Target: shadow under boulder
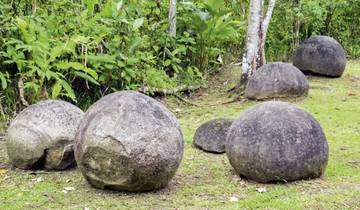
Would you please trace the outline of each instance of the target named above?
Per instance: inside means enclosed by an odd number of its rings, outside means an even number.
[[[56,100],[47,100],[30,106],[25,109],[13,120],[8,129],[6,137],[6,145],[7,151],[11,164],[22,169],[37,169],[44,168],[50,170],[63,170],[71,166],[75,165],[73,147],[76,131],[84,113],[77,107],[67,102]]]
[[[312,73],[316,75],[319,75],[331,77],[341,77],[345,69],[346,65],[346,53],[343,47],[334,39],[330,37],[324,36],[315,36],[310,38],[303,42],[295,52],[293,58],[293,64],[302,71],[306,73]]]
[[[290,64],[279,62],[274,62],[276,63],[267,64],[256,70],[253,74],[249,79],[248,83],[245,90],[245,97],[251,99],[258,100],[276,98],[282,98],[299,97],[307,94],[309,90],[309,84],[307,79],[305,75],[297,68]]]
[[[197,129],[195,134],[194,137],[193,142],[195,146],[205,151],[215,153],[224,153],[225,151],[225,146],[226,136],[229,129],[234,120],[230,119],[214,119],[203,124]]]

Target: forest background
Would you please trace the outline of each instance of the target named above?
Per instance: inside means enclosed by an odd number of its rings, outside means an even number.
[[[249,0],[187,0],[177,1],[177,31],[176,36],[169,35],[169,2],[157,0],[152,1],[136,0],[119,1],[113,0],[2,0],[0,4],[0,114],[3,118],[37,101],[50,98],[70,101],[84,109],[101,97],[111,92],[119,90],[143,90],[151,95],[157,90],[170,90],[182,87],[195,87],[206,86],[206,77],[221,70],[220,66],[240,62],[244,52],[249,8]],[[360,57],[360,0],[278,0],[271,21],[266,41],[266,53],[267,61],[291,61],[294,49],[304,40],[313,35],[325,35],[333,37],[341,43],[346,50],[348,58],[355,59]]]

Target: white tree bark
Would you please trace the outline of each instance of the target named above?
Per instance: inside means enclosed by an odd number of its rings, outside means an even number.
[[[266,15],[262,23],[262,27],[261,25],[262,30],[261,45],[260,47],[261,51],[262,63],[264,64],[266,63],[265,50],[265,45],[268,29],[273,12],[276,2],[276,0],[269,0],[269,3]]]
[[[170,0],[169,7],[169,21],[170,25],[169,30],[169,35],[172,37],[176,37],[176,16],[177,4],[177,0]]]
[[[248,78],[252,73],[256,65],[254,61],[259,47],[259,41],[260,41],[258,32],[259,32],[261,21],[262,4],[262,0],[251,0],[250,3],[250,17],[248,23],[247,35],[246,44],[246,50],[243,56],[242,64],[242,68],[241,85],[246,85]]]

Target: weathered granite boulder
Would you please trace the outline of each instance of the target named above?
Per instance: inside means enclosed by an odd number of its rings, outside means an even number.
[[[84,113],[77,107],[67,102],[56,100],[46,100],[30,106],[23,110],[12,122],[7,131],[6,142],[7,152],[11,163],[16,167],[23,169],[35,169],[44,168],[50,170],[62,170],[75,165],[73,147],[76,131]]]
[[[205,151],[216,153],[224,153],[225,151],[225,144],[227,133],[230,127],[234,120],[230,119],[214,119],[203,124],[196,130],[193,141],[194,145],[199,148]]]
[[[345,69],[346,65],[346,53],[342,46],[334,39],[330,37],[324,36],[316,36],[310,38],[301,44],[294,54],[293,59],[293,64],[302,71],[330,77],[340,77],[343,73]]]
[[[271,98],[292,97],[297,97],[307,95],[309,88],[309,84],[307,79],[303,73],[298,69],[292,65],[285,63],[277,62],[275,63],[267,64],[258,69],[254,73],[250,78],[246,87],[245,93],[245,97],[252,99],[258,100]]]
[[[257,105],[249,109],[242,114],[240,118],[233,123],[228,133],[226,144],[226,152],[232,166],[238,174],[253,180],[264,183],[268,182],[289,181],[319,177],[324,173],[328,160],[328,146],[326,138],[319,123],[308,113],[289,103],[281,102],[266,102]]]
[[[89,108],[79,127],[76,137],[75,157],[81,172],[89,183],[96,188],[138,192],[143,191],[155,190],[165,187],[172,178],[177,170],[181,161],[184,149],[182,132],[175,116],[163,105],[157,101],[145,95],[132,91],[122,91],[105,96]]]

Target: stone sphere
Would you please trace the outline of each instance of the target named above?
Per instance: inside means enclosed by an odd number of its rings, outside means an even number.
[[[202,124],[196,131],[194,137],[194,145],[199,148],[203,150],[208,152],[219,153],[224,153],[225,151],[225,144],[227,133],[230,127],[234,120],[230,119],[215,119]]]
[[[122,91],[105,96],[89,108],[84,117],[79,127],[76,137],[75,157],[82,174],[89,183],[96,188],[135,192],[155,190],[165,187],[172,178],[177,170],[182,159],[184,147],[182,132],[175,116],[163,105],[159,102],[145,95],[132,91]]]
[[[226,152],[229,159],[230,163],[239,175],[262,183],[273,182],[287,182],[301,179],[316,178],[321,176],[324,172],[326,168],[328,160],[328,146],[326,138],[320,125],[311,115],[299,108],[289,103],[281,102],[266,102],[257,105],[244,112],[239,119],[234,122],[228,133],[226,144]]]
[[[330,77],[340,77],[343,73],[345,69],[346,65],[346,53],[342,46],[334,39],[330,37],[324,36],[316,36],[310,38],[303,42],[295,52],[293,58],[293,64],[302,71]]]
[[[46,100],[30,106],[17,115],[8,128],[6,138],[6,147],[10,162],[16,167],[23,169],[35,169],[44,168],[50,170],[62,170],[75,165],[73,147],[76,131],[81,120],[84,114],[79,108],[67,102],[56,100]]]
[[[258,69],[254,73],[250,78],[246,87],[245,93],[245,97],[252,99],[258,100],[272,98],[293,97],[297,97],[302,96],[307,94],[309,90],[309,84],[307,79],[303,73],[298,69],[292,65],[285,63],[277,62],[275,63],[267,64]]]

